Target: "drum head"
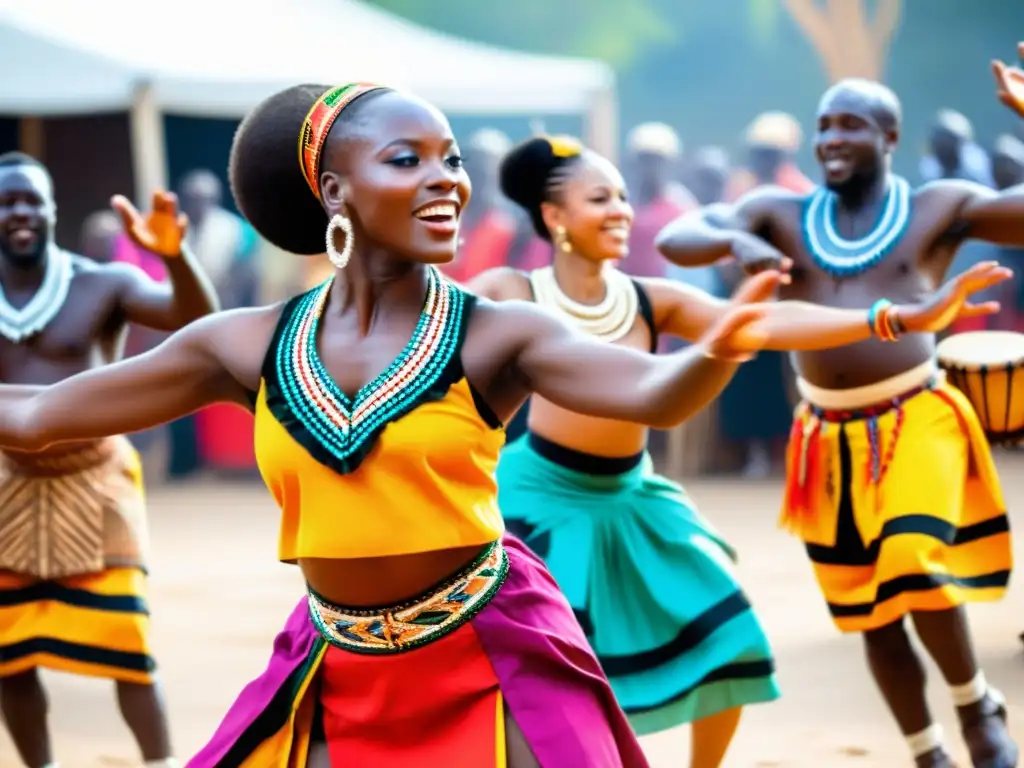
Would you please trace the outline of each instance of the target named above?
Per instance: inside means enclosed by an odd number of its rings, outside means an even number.
[[[956,367],[966,370],[975,370],[985,367],[1005,366],[1009,364],[1024,364],[1024,334],[1010,331],[972,331],[953,335],[946,338],[939,343],[936,350],[939,361],[944,367]]]

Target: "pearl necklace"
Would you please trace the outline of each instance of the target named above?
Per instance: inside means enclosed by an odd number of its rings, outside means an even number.
[[[604,341],[613,342],[625,336],[633,327],[638,309],[638,298],[636,289],[630,278],[618,270],[611,269],[604,271],[605,297],[596,305],[588,305],[577,302],[565,294],[558,285],[552,266],[532,271],[530,279],[536,303],[568,317],[577,328]]]
[[[0,335],[15,343],[19,343],[43,330],[56,316],[62,308],[68,295],[73,275],[73,266],[69,254],[56,246],[50,246],[47,256],[47,264],[43,279],[35,294],[24,307],[17,309],[9,303],[0,285]]]

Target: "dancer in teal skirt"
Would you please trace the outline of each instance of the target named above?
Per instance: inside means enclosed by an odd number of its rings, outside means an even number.
[[[681,486],[655,474],[646,451],[647,429],[642,425],[578,414],[533,396],[526,435],[504,448],[498,468],[499,500],[508,528],[544,559],[577,616],[637,734],[644,735],[692,722],[691,766],[713,768],[720,765],[738,725],[743,706],[775,700],[779,694],[769,642],[735,576],[735,552],[698,512]],[[533,301],[570,320],[581,330],[611,343],[655,351],[659,332],[695,341],[730,305],[689,286],[665,280],[629,278],[612,264],[627,255],[632,213],[619,172],[607,161],[569,138],[536,137],[516,147],[504,160],[500,176],[504,193],[527,210],[539,235],[553,243],[553,265],[528,274],[505,268],[484,272],[468,286],[485,299]],[[798,302],[773,303],[753,330],[764,335],[764,349],[825,349],[869,338],[868,310],[839,310]],[[963,304],[964,291],[952,284],[927,304],[894,308],[905,328],[921,329],[949,321],[950,305]]]

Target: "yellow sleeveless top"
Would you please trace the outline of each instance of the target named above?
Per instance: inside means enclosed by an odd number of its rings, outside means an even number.
[[[419,324],[407,347],[388,369],[350,398],[334,384],[315,351],[319,320],[330,289],[330,281],[290,301],[283,312],[263,366],[261,387],[255,402],[255,450],[260,473],[282,511],[278,558],[289,563],[301,558],[358,558],[391,556],[484,544],[499,539],[505,528],[497,505],[494,472],[505,435],[499,422],[473,391],[462,370],[460,352],[475,297],[456,288],[431,267],[426,300]]]

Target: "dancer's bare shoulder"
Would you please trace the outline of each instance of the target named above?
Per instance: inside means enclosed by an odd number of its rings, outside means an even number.
[[[201,318],[172,336],[165,344],[171,347],[177,339],[190,353],[208,356],[211,362],[246,390],[255,391],[259,388],[262,367],[286,302],[278,303],[263,307],[233,309],[214,313]]]
[[[471,292],[480,297],[496,301],[521,300],[528,301],[532,299],[528,272],[510,267],[504,266],[490,269],[483,272],[468,281],[465,287]]]
[[[131,279],[136,275],[145,276],[142,270],[133,265],[122,262],[97,262],[84,256],[67,251],[70,258],[74,280],[71,287],[76,293],[86,290],[91,294],[95,292],[116,294],[125,280]]]
[[[552,323],[561,324],[559,319],[553,313],[538,305],[529,298],[509,297],[488,297],[479,295],[468,330],[464,349],[469,356],[476,357],[482,353],[493,362],[495,369],[502,369],[515,359],[519,351],[533,338],[549,331]]]
[[[142,268],[134,264],[121,261],[98,262],[84,256],[68,252],[71,258],[74,275],[88,278],[92,284],[101,285],[109,289],[117,290],[134,282],[144,281],[148,282],[152,280]]]
[[[973,206],[998,198],[998,193],[982,184],[970,180],[954,179],[938,179],[918,187],[914,194],[914,205],[919,213],[926,214],[935,221],[940,228],[944,222],[950,225],[961,222],[965,225],[970,221]]]
[[[512,298],[490,298],[479,295],[466,335],[462,351],[462,363],[468,379],[502,421],[507,423],[519,408],[531,391],[529,380],[519,366],[520,357],[533,340],[567,327],[548,311],[528,299]]]

